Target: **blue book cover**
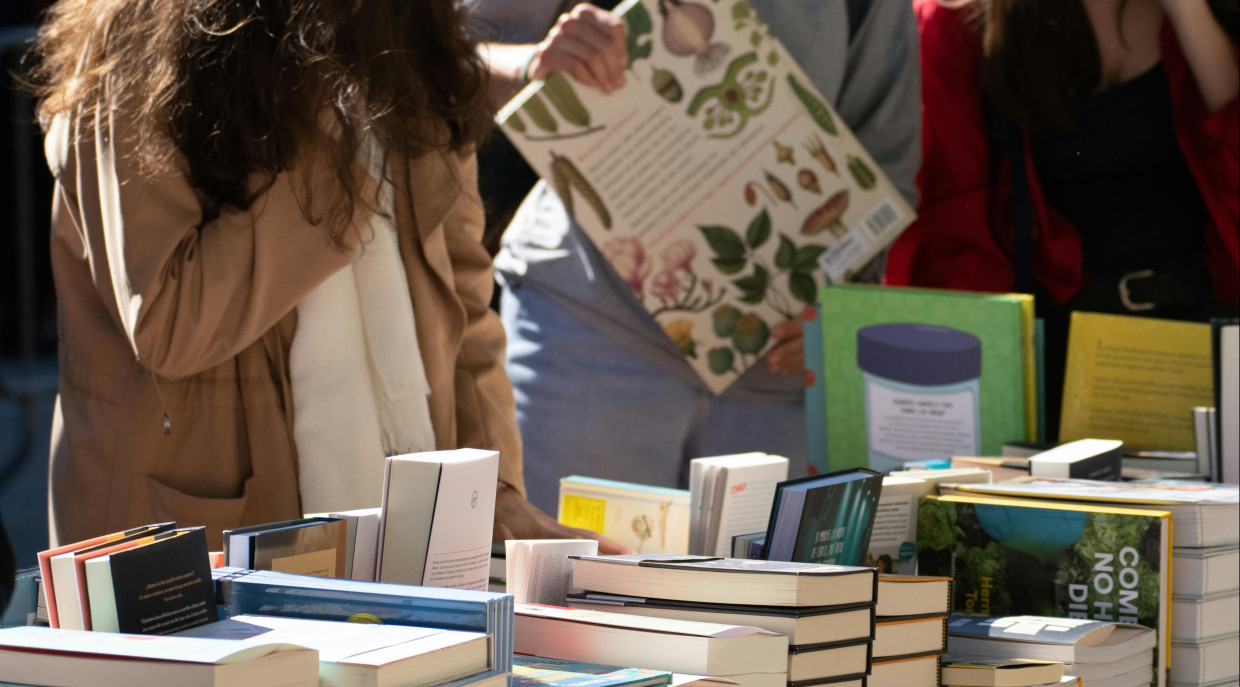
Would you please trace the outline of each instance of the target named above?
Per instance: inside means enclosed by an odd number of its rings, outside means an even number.
[[[782,482],[778,486],[765,540],[765,555],[768,560],[841,565],[862,565],[865,560],[882,485],[882,475],[869,469],[859,468]]]
[[[671,673],[664,671],[601,665],[584,662],[519,655],[514,658],[513,678],[512,687],[661,687],[670,684]]]
[[[497,671],[511,671],[514,623],[512,596],[507,594],[306,576],[270,571],[256,571],[225,567],[213,571],[219,600],[227,610],[227,615],[252,614],[344,621],[385,623],[487,633],[491,638],[491,668]]]

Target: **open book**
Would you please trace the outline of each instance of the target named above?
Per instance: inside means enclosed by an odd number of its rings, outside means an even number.
[[[536,171],[552,185],[572,215],[712,390],[720,393],[771,346],[770,325],[796,317],[824,283],[847,281],[915,218],[912,210],[746,1],[627,0],[616,9],[627,23],[630,62],[625,87],[608,95],[559,74],[526,87],[498,116],[499,124]]]

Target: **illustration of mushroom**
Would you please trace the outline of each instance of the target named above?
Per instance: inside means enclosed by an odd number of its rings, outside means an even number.
[[[825,203],[811,213],[803,223],[800,233],[804,235],[813,235],[818,234],[825,230],[829,230],[832,236],[837,239],[841,238],[847,233],[847,229],[843,224],[841,220],[848,207],[849,199],[848,189],[844,189],[831,196]]]
[[[821,189],[818,182],[817,176],[810,170],[806,168],[802,168],[798,172],[797,178],[799,187],[817,194],[821,194]]]

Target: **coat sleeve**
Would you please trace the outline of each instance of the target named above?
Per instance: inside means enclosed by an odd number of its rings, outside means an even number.
[[[506,339],[500,318],[490,305],[495,283],[491,257],[482,244],[484,212],[476,181],[477,171],[476,159],[471,154],[461,164],[461,177],[464,187],[444,222],[445,238],[451,262],[454,287],[465,312],[465,327],[456,360],[455,379],[457,446],[486,447],[501,452],[499,478],[524,494],[521,441],[516,421],[513,389],[505,369]]]
[[[89,134],[66,122],[48,136],[65,136],[75,163],[64,168],[76,177],[61,180],[74,188],[96,291],[129,341],[138,362],[164,378],[185,378],[220,364],[253,343],[298,304],[304,295],[351,260],[351,254],[332,245],[325,226],[308,223],[298,198],[327,196],[335,175],[321,175],[304,188],[298,188],[302,176],[294,171],[280,174],[273,186],[246,211],[226,209],[217,220],[202,225],[200,199],[183,173],[145,174],[127,152],[129,138],[112,116],[102,114]]]
[[[918,178],[921,194],[917,219],[894,244],[890,252],[886,279],[889,284],[995,291],[1005,291],[1012,287],[1013,273],[1010,260],[995,241],[991,225],[992,190],[987,122],[980,94],[980,44],[965,15],[966,9],[947,9],[934,0],[916,0],[915,5],[919,23],[922,79],[922,165]]]

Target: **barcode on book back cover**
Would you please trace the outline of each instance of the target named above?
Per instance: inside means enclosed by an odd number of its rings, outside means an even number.
[[[858,229],[853,229],[819,257],[819,265],[832,281],[837,282],[847,280],[850,276],[849,271],[863,256],[869,248],[869,244],[860,236]]]
[[[887,232],[892,228],[899,225],[903,219],[903,214],[899,207],[887,196],[875,206],[873,210],[863,219],[862,224],[871,234],[874,238],[881,241],[886,238]]]

